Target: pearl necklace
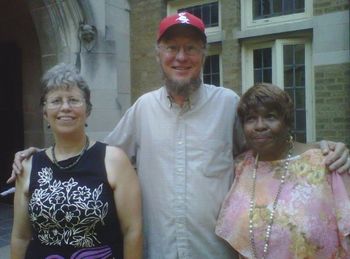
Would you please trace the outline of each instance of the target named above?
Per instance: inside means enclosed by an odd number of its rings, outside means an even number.
[[[53,158],[53,162],[56,166],[62,170],[64,170],[69,169],[73,167],[78,163],[85,152],[88,149],[89,145],[89,139],[87,135],[86,138],[85,144],[83,148],[80,152],[78,156],[75,161],[70,164],[66,166],[61,166],[58,162],[56,158],[55,152],[55,148],[56,142],[53,146],[51,150],[52,158]]]
[[[269,223],[267,226],[265,235],[262,259],[265,259],[268,253],[269,246],[269,242],[271,231],[273,225],[275,212],[279,198],[283,185],[285,182],[285,178],[288,173],[288,167],[292,153],[292,145],[288,152],[287,158],[284,164],[284,172],[281,177],[280,184],[274,200],[271,212],[270,211]],[[254,166],[253,175],[252,193],[250,202],[249,211],[249,231],[251,246],[252,251],[254,259],[258,259],[254,235],[253,219],[255,207],[255,198],[256,180],[256,176],[258,165],[259,154],[257,154],[255,158],[255,162]]]

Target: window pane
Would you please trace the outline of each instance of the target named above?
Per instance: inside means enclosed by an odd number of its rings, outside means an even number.
[[[261,9],[261,2],[258,0],[254,0],[253,3],[253,15],[254,19],[261,17],[262,12]]]
[[[304,86],[305,84],[305,71],[304,66],[298,66],[297,68],[296,66],[295,73],[295,86]]]
[[[270,1],[268,0],[263,0],[262,3],[262,11],[263,11],[262,13],[264,17],[266,17],[270,15],[271,14],[270,5]]]
[[[211,69],[213,73],[219,73],[220,71],[219,59],[219,55],[215,55],[211,56]]]
[[[201,10],[200,6],[199,8],[192,8],[192,11],[194,15],[204,20],[206,19],[202,16]]]
[[[305,7],[304,2],[304,0],[296,0],[295,2],[295,6],[296,12],[304,12]]]
[[[298,64],[305,64],[305,49],[303,44],[298,44],[296,45],[295,46],[295,63]]]
[[[291,14],[304,12],[305,11],[304,4],[305,0],[254,0],[253,3],[253,18],[254,20],[261,19],[278,16]]]
[[[295,114],[296,114],[295,121],[296,121],[296,125],[295,125],[296,130],[305,130],[306,128],[306,123],[305,110],[300,110],[302,111],[297,110]]]
[[[211,14],[210,12],[211,18],[211,22],[212,26],[218,26],[219,24],[219,18],[218,3],[212,3],[211,6]]]
[[[304,63],[305,57],[305,46],[302,44],[296,44],[294,45],[287,45],[283,46],[284,68],[284,86],[285,90],[289,93],[294,103],[294,128],[293,132],[294,132],[297,140],[304,142],[306,139],[306,117],[305,102],[306,98],[305,89],[305,67]],[[298,65],[297,61],[302,62]]]
[[[270,48],[265,48],[263,49],[255,49],[253,52],[254,67],[255,71],[254,82],[272,82],[272,49]]]
[[[211,84],[211,76],[209,75],[203,75],[203,79],[204,83],[209,84]]]
[[[205,63],[204,62],[204,67],[203,71],[210,71],[211,67],[211,62],[209,62],[209,57],[207,57]]]
[[[203,6],[202,9],[202,17],[204,24],[210,24],[211,20],[210,13],[210,8],[207,4],[206,6]]]
[[[263,51],[262,56],[263,54],[263,66],[266,67],[271,67],[272,65],[272,59],[271,50],[272,52],[271,48],[267,48],[262,50]]]
[[[207,56],[206,59],[204,66],[203,75],[203,79],[204,83],[208,84],[212,84],[218,86],[220,85],[220,68],[219,55],[213,55],[211,56]]]
[[[186,11],[202,19],[204,23],[206,28],[213,27],[215,27],[219,25],[219,21],[218,16],[219,18],[218,9],[218,2],[215,2],[211,3],[199,5],[178,9],[178,12],[181,12]]]
[[[212,76],[212,84],[218,86],[220,85],[220,78],[219,74],[215,74],[213,75]]]
[[[261,51],[262,53],[261,49],[257,49],[259,50],[254,50],[253,54],[254,64],[254,68],[258,68],[262,67],[262,58]]]
[[[284,86],[286,87],[290,87],[294,85],[294,81],[293,78],[294,80],[293,72],[294,72],[292,67],[285,67],[284,70]]]
[[[304,89],[296,89],[295,92],[295,99],[294,101],[296,109],[305,109],[305,93]]]
[[[284,14],[288,14],[293,13],[293,1],[289,0],[285,0],[283,4],[283,8]]]
[[[274,0],[273,3],[273,10],[275,15],[278,16],[282,14],[282,1],[280,0]]]
[[[263,82],[272,83],[272,69],[264,69],[263,74]]]
[[[294,53],[293,51],[294,45],[285,45],[283,49],[283,53],[284,63],[285,65],[289,65],[294,63]]]
[[[262,79],[262,75],[261,71],[262,73],[261,69],[255,69],[254,72],[254,83],[259,83],[263,82]]]

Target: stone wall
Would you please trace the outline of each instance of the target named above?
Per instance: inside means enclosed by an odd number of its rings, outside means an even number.
[[[313,13],[315,16],[324,14],[334,12],[349,10],[350,5],[349,0],[314,0],[313,11]]]
[[[316,117],[316,132],[317,140],[326,139],[341,141],[346,143],[350,147],[350,69],[350,63],[344,63],[346,64],[329,65],[319,66],[315,67],[315,95]]]

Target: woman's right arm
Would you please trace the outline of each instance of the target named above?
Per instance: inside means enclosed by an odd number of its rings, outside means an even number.
[[[14,198],[14,218],[11,239],[11,259],[21,259],[25,257],[26,250],[30,240],[31,240],[32,236],[30,223],[28,211],[28,202],[29,198],[28,195],[29,187],[29,183],[31,168],[31,159],[23,160],[23,173],[17,176],[16,181],[16,190]]]

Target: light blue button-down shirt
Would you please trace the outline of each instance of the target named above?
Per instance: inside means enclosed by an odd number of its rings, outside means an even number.
[[[136,165],[142,191],[143,201],[143,206],[145,249],[145,258],[156,259],[194,258],[199,259],[219,259],[234,258],[234,254],[231,248],[214,233],[216,221],[221,204],[232,183],[233,177],[233,155],[241,150],[244,140],[236,112],[239,97],[232,91],[226,88],[207,85],[202,85],[191,97],[189,102],[182,108],[170,100],[165,87],[144,95],[136,101],[105,140],[108,144],[120,146],[131,158],[136,157]]]

